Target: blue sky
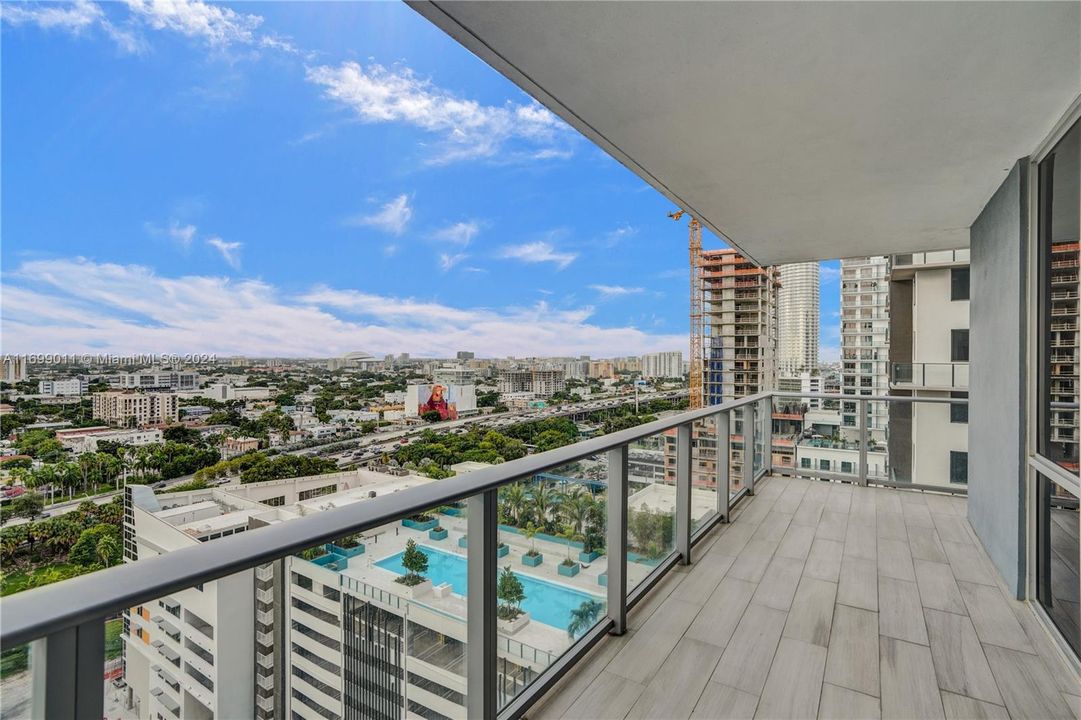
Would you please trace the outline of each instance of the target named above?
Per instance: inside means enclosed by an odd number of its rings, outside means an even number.
[[[230,5],[145,0],[98,4],[84,0],[71,4],[4,4],[2,37],[3,164],[2,323],[4,352],[211,352],[260,356],[329,356],[356,349],[443,357],[463,348],[485,356],[583,354],[605,357],[687,347],[686,229],[668,219],[669,202],[402,3],[246,3]],[[826,263],[822,291],[823,357],[837,358],[837,263]]]

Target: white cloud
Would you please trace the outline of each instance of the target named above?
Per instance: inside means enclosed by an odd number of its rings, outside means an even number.
[[[632,294],[638,294],[644,292],[644,288],[638,287],[630,287],[614,285],[594,284],[588,286],[599,293],[606,298],[613,298],[620,297]]]
[[[262,281],[205,276],[164,277],[144,266],[99,263],[78,258],[30,261],[5,274],[4,310],[0,327],[7,352],[135,353],[152,352],[200,352],[280,357],[328,357],[361,347],[377,354],[407,352],[422,357],[444,357],[447,347],[471,347],[484,356],[582,355],[634,355],[686,346],[685,335],[654,335],[632,327],[600,327],[589,322],[593,308],[558,310],[542,302],[526,308],[453,308],[437,302],[321,287],[293,297]]]
[[[819,357],[821,362],[826,363],[839,362],[840,358],[840,347],[836,345],[824,345],[820,347]]]
[[[463,245],[468,245],[472,240],[480,231],[480,223],[474,219],[467,222],[459,222],[440,229],[433,233],[432,237],[437,240]]]
[[[224,5],[196,0],[123,0],[129,12],[122,27],[114,24],[106,15],[101,5],[90,0],[76,0],[72,3],[51,2],[45,3],[2,3],[3,20],[11,25],[33,24],[44,29],[57,29],[76,35],[99,27],[109,37],[125,52],[136,53],[146,50],[148,44],[139,31],[145,29],[174,32],[219,49],[235,44],[264,48],[295,55],[302,54],[291,40],[273,33],[261,34],[257,31],[263,22],[262,16],[238,12]]]
[[[410,68],[398,67],[389,69],[377,63],[364,67],[350,60],[337,66],[320,66],[308,69],[308,80],[324,89],[325,96],[350,108],[361,121],[371,123],[397,122],[409,124],[441,137],[431,162],[439,164],[468,159],[500,157],[506,159],[522,149],[506,147],[514,142],[532,147],[524,156],[539,159],[565,156],[572,136],[568,128],[560,119],[534,101],[524,105],[509,102],[501,106],[484,105],[472,100],[462,99],[426,80],[418,78]]]
[[[190,224],[182,225],[175,219],[170,221],[169,225],[165,227],[160,227],[152,223],[146,223],[145,227],[148,233],[154,236],[167,237],[175,241],[185,249],[189,248],[197,233],[197,227]]]
[[[156,30],[170,30],[192,38],[200,39],[213,46],[222,47],[235,43],[250,44],[255,41],[255,31],[263,22],[262,16],[239,13],[223,5],[212,5],[196,0],[125,0],[132,14]]]
[[[100,27],[123,51],[131,53],[140,52],[144,47],[142,40],[132,32],[118,27],[109,21],[101,7],[90,0],[76,0],[72,3],[20,3],[6,2],[0,5],[0,14],[4,22],[13,25],[30,24],[46,30],[57,30],[77,36]]]
[[[523,244],[503,247],[499,256],[503,258],[514,259],[529,263],[553,262],[558,265],[559,269],[564,269],[577,258],[577,253],[569,252],[558,252],[550,243],[543,241],[537,241]]]
[[[78,0],[70,4],[51,3],[37,4],[4,2],[0,9],[4,20],[14,25],[33,24],[44,29],[60,29],[76,34],[93,27],[104,18],[104,13],[98,5],[87,0]]]
[[[638,232],[637,228],[624,224],[605,234],[604,239],[604,244],[609,247],[615,246],[624,240],[635,236]]]
[[[380,211],[370,215],[356,216],[347,220],[347,224],[372,226],[394,235],[400,235],[404,232],[412,217],[413,210],[409,203],[409,197],[404,193],[383,205]]]
[[[820,279],[823,284],[835,283],[841,277],[841,268],[830,266],[820,263]]]
[[[218,250],[225,262],[236,270],[240,270],[240,251],[242,247],[242,243],[238,242],[229,242],[225,241],[219,237],[211,237],[206,240],[207,244]]]
[[[468,257],[468,255],[463,253],[452,254],[442,253],[440,256],[440,267],[445,272],[450,270],[456,265]]]

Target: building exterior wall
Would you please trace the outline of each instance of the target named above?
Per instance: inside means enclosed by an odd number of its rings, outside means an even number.
[[[759,268],[733,249],[702,252],[705,332],[704,343],[704,396],[706,404],[718,404],[774,388],[777,376],[777,295],[778,273],[776,267]]]
[[[952,358],[952,338],[954,331],[969,331],[970,295],[953,299],[953,274],[969,272],[969,250],[962,249],[892,256],[890,267],[890,394],[942,399],[967,397],[969,370],[969,361]],[[948,486],[967,482],[967,471],[959,474],[951,470],[952,457],[963,463],[968,452],[967,411],[961,406],[925,403],[891,403],[889,409],[890,479],[896,482]]]
[[[101,420],[113,425],[124,426],[140,426],[151,424],[178,422],[179,416],[179,400],[177,395],[172,393],[144,393],[129,391],[110,391],[101,393],[96,393],[92,396],[93,410],[93,418]]]
[[[971,355],[979,360],[972,364],[970,376],[969,469],[968,519],[998,571],[1018,597],[1023,597],[1026,565],[1025,538],[1026,495],[1025,490],[1025,433],[1028,420],[1025,379],[1031,370],[1026,359],[1027,316],[1026,311],[1029,238],[1027,204],[1028,184],[1027,159],[1018,161],[983,210],[971,228]]]
[[[779,265],[780,286],[777,292],[778,320],[778,373],[783,376],[791,376],[817,369],[819,362],[819,326],[820,322],[819,297],[820,293],[819,266],[816,262]]]
[[[641,376],[645,378],[680,378],[683,374],[683,353],[678,351],[647,354],[640,357]]]
[[[842,393],[855,396],[886,395],[888,391],[889,334],[889,289],[887,279],[888,260],[885,256],[842,259],[841,333]],[[884,442],[887,434],[888,410],[884,402],[869,402],[867,426],[869,438]],[[842,433],[847,440],[858,440],[858,402],[842,400]]]

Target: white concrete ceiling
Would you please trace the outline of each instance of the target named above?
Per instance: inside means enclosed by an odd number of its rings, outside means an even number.
[[[411,5],[710,228],[762,264],[966,246],[969,227],[1015,161],[1033,151],[1081,91],[1081,2],[474,2],[414,0]]]

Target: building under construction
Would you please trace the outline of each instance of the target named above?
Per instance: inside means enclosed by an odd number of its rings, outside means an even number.
[[[733,248],[701,252],[701,272],[704,312],[704,364],[703,391],[706,406],[718,404],[766,390],[775,388],[777,372],[777,291],[779,287],[779,270],[775,267],[759,268]]]

